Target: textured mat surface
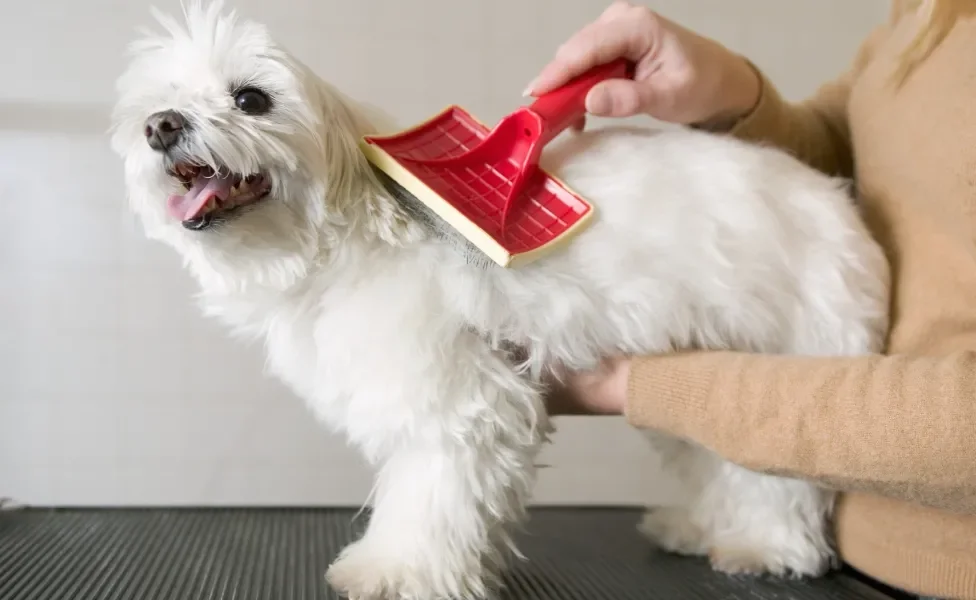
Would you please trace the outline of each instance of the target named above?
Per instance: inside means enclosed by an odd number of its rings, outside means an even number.
[[[344,510],[47,510],[32,509],[0,512],[0,600],[315,600],[336,598],[324,581],[323,573],[339,549],[362,531],[366,518]],[[635,532],[637,512],[609,510],[536,509],[526,532],[518,541],[529,561],[517,564],[507,578],[502,600],[879,600],[888,598],[841,574],[809,583],[730,578],[712,572],[704,562],[654,553]]]

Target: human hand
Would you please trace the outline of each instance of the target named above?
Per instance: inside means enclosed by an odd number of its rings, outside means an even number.
[[[761,86],[759,76],[747,61],[715,41],[699,35],[664,18],[647,8],[622,0],[616,0],[597,20],[580,30],[559,48],[553,60],[543,68],[526,90],[526,95],[538,96],[556,88],[591,68],[619,58],[626,58],[634,63],[634,79],[615,79],[602,82],[591,89],[586,98],[586,112],[597,116],[626,117],[644,113],[664,122],[709,126],[732,121],[749,112],[758,102]]]
[[[565,373],[561,375],[562,385],[555,386],[546,399],[547,411],[552,415],[623,415],[626,399],[630,368],[630,360],[621,357],[606,360],[596,371],[577,373]]]

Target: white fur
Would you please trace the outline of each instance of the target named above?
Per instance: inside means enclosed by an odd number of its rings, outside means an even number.
[[[535,475],[533,460],[551,429],[542,400],[542,380],[553,365],[587,370],[611,353],[658,353],[689,347],[816,355],[848,355],[879,351],[887,325],[888,267],[840,182],[820,175],[779,151],[699,132],[613,128],[567,136],[545,152],[546,167],[595,204],[599,220],[563,252],[519,270],[475,269],[409,219],[377,183],[355,145],[360,134],[389,128],[277,47],[262,26],[239,20],[216,4],[187,8],[187,27],[163,17],[167,32],[140,40],[127,73],[120,80],[112,146],[124,159],[128,198],[150,237],[176,248],[199,283],[203,308],[235,331],[265,341],[270,371],[305,399],[317,418],[347,436],[378,469],[371,523],[363,538],[346,548],[328,572],[331,583],[353,598],[422,599],[483,596],[512,550],[506,532],[522,517]],[[686,479],[686,503],[650,512],[642,529],[669,550],[711,555],[717,568],[815,575],[826,569],[832,557],[825,530],[833,495],[810,484],[748,472],[696,446],[661,434],[652,436]],[[196,123],[189,146],[203,159],[246,173],[261,167],[274,178],[273,196],[215,231],[187,231],[164,213],[164,202],[173,185],[142,135],[143,123],[151,112],[179,109]],[[236,110],[228,89],[244,79],[275,94],[272,116],[254,119]],[[517,365],[506,350],[514,346],[527,352],[527,361]]]

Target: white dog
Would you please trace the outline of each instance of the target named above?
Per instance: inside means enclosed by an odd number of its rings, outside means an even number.
[[[659,353],[690,347],[845,356],[879,351],[887,328],[888,271],[883,254],[868,234],[842,183],[815,172],[779,151],[690,130],[660,132],[615,128],[568,136],[545,152],[545,167],[596,205],[598,220],[565,250],[519,269],[473,267],[450,245],[425,228],[391,198],[356,147],[361,135],[390,128],[326,83],[273,42],[264,28],[213,5],[188,7],[185,24],[159,16],[166,32],[148,35],[134,46],[133,62],[119,81],[112,146],[123,157],[128,198],[150,237],[175,247],[199,283],[205,312],[266,343],[269,369],[302,397],[318,418],[346,435],[378,469],[369,529],[329,567],[329,582],[352,598],[426,599],[485,596],[515,549],[506,532],[523,517],[535,476],[534,459],[551,430],[541,394],[552,368],[592,369],[608,354]],[[642,529],[668,550],[709,555],[719,570],[817,575],[833,561],[826,528],[833,496],[807,483],[747,472],[694,445],[658,438],[686,478],[685,504],[649,512]]]

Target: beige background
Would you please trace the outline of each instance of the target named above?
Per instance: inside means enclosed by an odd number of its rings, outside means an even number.
[[[365,498],[371,476],[353,451],[312,423],[298,400],[262,374],[260,349],[237,346],[192,307],[192,284],[168,249],[146,242],[123,206],[119,163],[108,151],[105,134],[113,81],[122,68],[122,51],[137,27],[150,23],[147,0],[0,0],[0,225],[0,495],[39,504],[357,504]],[[520,91],[563,39],[606,7],[600,0],[238,0],[232,3],[245,15],[266,22],[281,42],[348,93],[380,105],[410,124],[456,102],[491,122],[521,103]],[[802,97],[846,66],[862,36],[882,17],[888,3],[882,0],[662,0],[649,5],[751,57],[792,99]],[[548,464],[535,493],[539,503],[631,503],[665,491],[639,437],[616,419],[565,419],[544,458]],[[176,0],[159,0],[156,4],[167,11],[179,8]]]

